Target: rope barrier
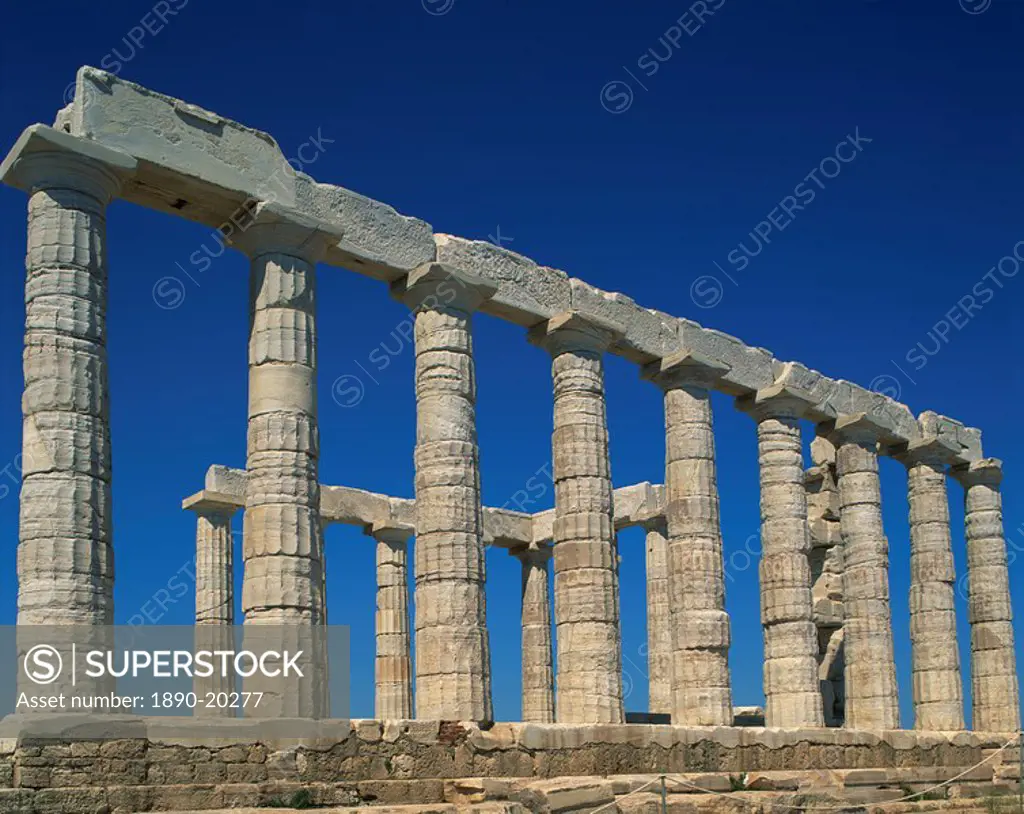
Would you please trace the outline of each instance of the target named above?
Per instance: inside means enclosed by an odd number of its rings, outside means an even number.
[[[702,793],[747,803],[752,806],[762,804],[733,796],[742,791],[720,792],[698,786],[676,775],[662,775],[630,792],[617,800],[592,810],[589,814],[597,814],[654,785],[664,779]],[[906,802],[918,798],[951,784],[994,759],[1015,744],[1024,743],[1024,731],[1014,736],[999,748],[976,764],[949,779],[928,788],[896,799],[883,801],[886,805],[894,803]],[[851,804],[835,805],[816,805],[812,803],[799,806],[795,806],[772,802],[771,807],[799,811],[836,811],[852,808]],[[1024,776],[1017,781],[1024,785]]]

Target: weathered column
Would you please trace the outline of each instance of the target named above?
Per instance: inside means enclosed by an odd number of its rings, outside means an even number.
[[[813,396],[789,385],[775,384],[740,403],[757,422],[762,550],[759,568],[765,655],[763,678],[766,701],[764,722],[770,728],[824,727],[822,696],[818,676],[818,637],[814,619],[811,572],[809,563],[810,541],[800,419],[815,402]]]
[[[183,502],[183,508],[195,512],[197,521],[195,569],[195,625],[194,638],[196,651],[234,650],[234,586],[232,518],[238,507],[229,505],[207,492],[202,492]],[[235,717],[236,710],[227,703],[219,704],[216,695],[223,693],[230,693],[236,690],[234,677],[215,674],[208,677],[197,676],[193,678],[193,689],[199,701],[192,713],[198,717]]]
[[[671,714],[673,700],[672,696],[673,630],[671,614],[669,566],[669,550],[666,521],[663,516],[646,524],[646,583],[649,699],[648,708],[651,713]]]
[[[522,598],[521,613],[522,635],[522,714],[520,719],[524,722],[553,723],[555,719],[555,705],[552,657],[551,622],[549,580],[549,563],[551,559],[551,547],[541,546],[523,549],[512,552],[520,561],[522,569]]]
[[[602,353],[620,333],[610,324],[569,311],[531,329],[531,340],[545,347],[552,356],[554,403],[553,468],[555,487],[554,551],[557,654],[556,720],[560,723],[620,723],[624,721],[618,593],[618,564],[613,512]]]
[[[1021,729],[1019,684],[1017,676],[1006,545],[1004,536],[1000,487],[1003,467],[998,459],[987,458],[956,467],[953,471],[964,487],[968,580],[968,615],[971,630],[972,729],[985,732],[1012,732]]]
[[[945,466],[952,461],[951,450],[935,439],[910,444],[907,451],[897,456],[907,466],[910,534],[910,592],[909,597],[912,669],[912,685],[915,729],[930,731],[964,730],[963,700],[954,599],[955,574],[950,529]]]
[[[415,311],[417,438],[415,455],[416,533],[415,552],[416,718],[483,721],[492,719],[489,652],[484,589],[485,565],[482,536],[479,467],[475,410],[476,389],[471,334],[471,314],[497,287],[482,278],[433,263],[422,266],[394,285],[394,293]]]
[[[246,625],[271,625],[305,636],[298,628],[323,625],[323,551],[318,472],[319,436],[317,419],[315,263],[325,249],[341,237],[332,227],[276,205],[260,204],[251,223],[231,240],[250,257],[249,408],[246,469],[248,474],[243,531],[243,565],[242,607]],[[274,699],[264,698],[263,714],[318,718],[326,712],[326,689],[309,677],[293,688],[282,689],[283,681],[273,682]]]
[[[111,457],[106,339],[107,273],[105,210],[120,188],[120,179],[134,172],[135,162],[131,157],[38,124],[25,131],[0,167],[2,181],[29,193],[24,366],[22,473],[18,557],[18,625],[108,625],[113,623],[113,570],[111,490]]]
[[[665,358],[646,367],[643,373],[663,389],[666,433],[666,510],[669,559],[668,564],[672,659],[669,675],[672,681],[671,713],[674,725],[733,725],[733,716],[728,659],[730,640],[729,618],[725,610],[725,584],[712,415],[709,388],[730,368],[698,355],[684,352]]]
[[[375,678],[375,717],[380,720],[404,720],[413,718],[412,676],[408,598],[408,539],[412,533],[412,529],[380,525],[367,528],[367,533],[376,540],[376,562],[377,582],[375,627],[376,639]]]
[[[845,728],[886,730],[899,728],[899,714],[888,577],[888,542],[883,530],[877,448],[879,429],[866,413],[840,417],[835,423],[831,438],[836,447],[838,485],[840,497],[840,524],[844,550],[843,590],[844,594],[845,708]]]

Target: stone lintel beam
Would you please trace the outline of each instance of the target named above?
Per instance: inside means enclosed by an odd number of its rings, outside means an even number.
[[[85,65],[78,72],[73,103],[57,117],[71,133],[125,153],[140,161],[137,182],[125,186],[125,199],[149,208],[219,228],[237,218],[251,201],[273,201],[338,225],[345,236],[328,250],[326,261],[387,282],[436,257],[431,228],[425,221],[401,215],[391,207],[339,186],[317,182],[307,174],[312,164],[332,149],[336,134],[317,128],[287,158],[272,136],[185,101],[147,89],[108,72]]]
[[[980,430],[968,427],[956,420],[936,413],[932,411],[924,411],[919,415],[918,420],[923,438],[936,438],[946,443],[952,448],[956,450],[954,456],[955,462],[968,464],[974,461],[980,460],[983,456]]]
[[[121,196],[134,203],[219,228],[245,216],[247,207],[258,201],[274,202],[339,227],[341,238],[327,247],[324,261],[391,283],[434,259],[488,279],[498,287],[480,310],[528,328],[568,310],[618,323],[622,330],[607,350],[643,365],[679,350],[695,351],[731,366],[715,388],[737,396],[758,391],[781,377],[811,377],[822,406],[829,404],[840,414],[867,411],[887,416],[900,443],[915,440],[920,431],[908,409],[889,398],[851,383],[828,378],[797,363],[775,360],[767,350],[746,345],[736,337],[645,307],[621,293],[606,292],[492,243],[435,233],[425,221],[401,215],[391,207],[338,186],[319,182],[290,166],[272,136],[195,105],[151,90],[88,65],[78,71],[74,101],[57,118],[77,141],[114,152],[139,165],[135,177],[126,183]],[[313,132],[291,160],[305,168],[334,143],[330,133]],[[981,458],[979,432],[937,415],[961,438],[963,461]]]
[[[194,512],[199,515],[213,515],[230,516],[240,509],[244,507],[244,495],[240,499],[239,495],[202,490],[182,500],[182,509]]]

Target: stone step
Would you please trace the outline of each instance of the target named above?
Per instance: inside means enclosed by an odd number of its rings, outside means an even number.
[[[421,804],[317,808],[311,810],[317,814],[382,814],[529,814],[529,812],[517,803],[503,802],[491,802],[478,804]],[[260,808],[235,808],[206,810],[202,814],[294,814],[296,808]],[[178,810],[158,813],[161,814],[197,814],[194,810]],[[150,812],[134,812],[131,814],[150,814]]]

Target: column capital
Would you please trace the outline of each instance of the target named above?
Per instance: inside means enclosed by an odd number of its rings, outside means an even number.
[[[951,468],[951,474],[966,488],[977,485],[999,486],[1002,479],[1002,460],[994,458],[986,458],[968,463],[960,464]]]
[[[855,443],[865,447],[872,447],[877,451],[879,444],[883,446],[898,440],[885,425],[869,413],[861,412],[847,415],[841,415],[833,421],[821,423],[818,427],[818,432],[823,435],[837,446],[844,443]]]
[[[402,301],[412,310],[439,310],[449,306],[471,314],[498,291],[497,284],[481,276],[438,262],[429,262],[419,266],[404,277],[397,280],[391,284],[391,295]]]
[[[242,508],[244,504],[238,502],[235,496],[203,489],[182,501],[182,509],[191,511],[202,517],[214,517],[231,518],[235,512]]]
[[[642,378],[649,380],[664,390],[675,389],[689,386],[704,389],[710,388],[732,369],[730,365],[695,352],[685,350],[668,355],[643,366],[641,370]]]
[[[955,464],[960,451],[960,447],[943,438],[935,436],[912,441],[905,445],[891,448],[890,455],[909,468],[920,463],[938,467]]]
[[[365,525],[364,530],[365,534],[380,542],[404,544],[416,531],[410,526],[403,524],[396,524],[392,521],[376,521]]]
[[[546,349],[553,355],[567,352],[580,351],[604,352],[613,344],[625,335],[624,327],[611,321],[592,315],[586,315],[574,310],[568,310],[536,325],[529,330],[528,337],[530,342]]]
[[[340,241],[343,235],[343,228],[273,202],[261,201],[238,218],[243,222],[231,220],[222,229],[226,242],[253,259],[269,254],[283,254],[314,264],[320,259],[329,247]],[[225,235],[223,229],[231,230]]]
[[[508,549],[509,554],[524,562],[528,561],[539,564],[545,563],[551,559],[553,553],[552,546],[545,544],[535,544],[527,546],[521,546]]]
[[[735,402],[737,409],[748,414],[758,422],[770,418],[802,418],[808,415],[819,400],[809,391],[788,383],[776,383],[753,393],[738,397]]]
[[[52,189],[67,189],[86,194],[105,204],[119,192],[123,180],[133,175],[137,167],[137,159],[127,154],[41,124],[35,124],[25,129],[0,166],[0,181],[31,194],[39,190]]]
[[[667,536],[667,516],[663,514],[648,518],[640,522],[639,525],[646,532],[657,531]]]

